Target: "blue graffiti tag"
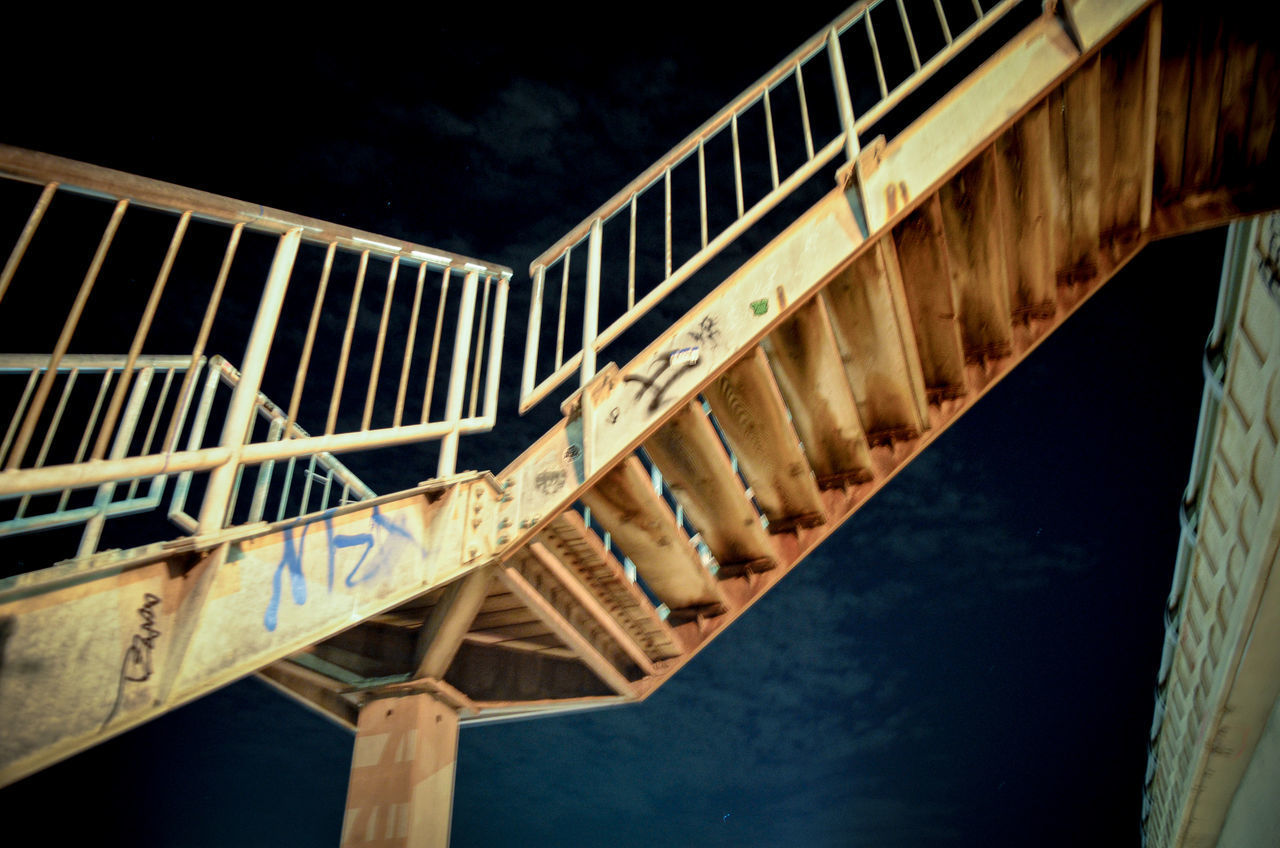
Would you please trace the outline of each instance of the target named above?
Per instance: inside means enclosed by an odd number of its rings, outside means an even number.
[[[375,504],[370,517],[371,531],[383,531],[347,534],[334,532],[332,512],[322,515],[327,541],[327,585],[329,593],[333,591],[336,553],[341,549],[364,546],[356,562],[343,580],[348,589],[374,579],[393,566],[395,556],[407,541],[415,546],[419,555],[425,558],[429,553],[402,523],[386,518]],[[271,596],[263,619],[264,627],[273,632],[278,624],[284,571],[288,570],[291,593],[295,605],[306,605],[307,593],[302,561],[307,530],[321,522],[313,520],[304,524],[295,545],[294,530],[298,523],[283,529],[283,553],[273,575]]]

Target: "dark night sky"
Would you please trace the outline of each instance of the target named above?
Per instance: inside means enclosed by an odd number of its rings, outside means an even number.
[[[1201,389],[1199,355],[1212,316],[1223,237],[1219,231],[1151,247],[766,597],[642,706],[466,730],[461,734],[453,832],[454,846],[593,845],[876,846],[1136,845],[1155,670]],[[221,27],[197,21],[156,40],[116,19],[41,43],[53,22],[30,21],[31,45],[7,53],[0,68],[15,87],[1,140],[489,258],[515,268],[514,289],[527,287],[527,262],[841,8],[814,4],[783,19],[687,20],[678,7],[647,9],[645,19],[591,24],[593,9],[500,16],[493,10],[423,11],[403,20],[308,24],[243,17]],[[74,844],[336,845],[352,737],[252,680],[239,683],[0,792],[5,819],[52,805]],[[544,423],[508,424],[468,454],[464,466],[500,468]],[[48,68],[66,62],[84,72],[74,80],[48,77]],[[513,305],[510,348],[518,350],[524,311]]]

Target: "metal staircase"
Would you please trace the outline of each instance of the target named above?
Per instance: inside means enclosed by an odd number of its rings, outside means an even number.
[[[911,34],[925,26],[900,3],[858,3],[535,261],[520,401],[525,410],[577,371],[580,386],[561,406],[563,418],[501,473],[453,473],[458,435],[494,426],[509,271],[499,266],[4,147],[0,171],[45,187],[0,281],[1,298],[59,187],[110,199],[117,211],[51,356],[0,364],[29,375],[12,420],[0,496],[26,500],[51,492],[94,491],[92,505],[34,520],[21,509],[2,527],[106,519],[141,480],[163,492],[168,474],[207,474],[199,517],[175,518],[189,534],[172,542],[97,554],[88,529],[78,558],[0,583],[0,615],[6,622],[0,701],[5,707],[0,779],[7,783],[253,671],[358,732],[344,845],[403,816],[447,842],[447,806],[425,825],[410,789],[376,789],[394,740],[430,712],[440,729],[431,765],[398,780],[447,794],[456,724],[643,700],[766,592],[1148,243],[1276,207],[1275,105],[1280,85],[1274,50],[1242,14],[1156,2],[1064,2],[1047,7],[1001,1],[960,27],[936,4],[940,44],[931,55]],[[209,316],[190,355],[163,365],[141,355],[153,302],[126,357],[100,373],[120,376],[100,426],[96,407],[82,439],[97,445],[55,465],[35,443],[42,427],[53,440],[76,374],[96,373],[66,350],[120,215],[131,200],[189,221],[214,221],[233,236],[206,315],[214,315],[240,232],[260,228],[277,241],[216,446],[203,441],[211,400],[186,424],[198,375],[235,371],[206,356]],[[734,239],[843,156],[835,188],[798,213],[776,237],[623,365],[595,361]],[[347,250],[358,265],[323,436],[310,436],[297,425],[335,253]],[[331,453],[442,438],[438,475],[415,489],[376,497]],[[361,291],[373,261],[389,269],[359,426],[337,426]],[[287,411],[261,395],[291,278],[318,272],[301,355],[280,365],[297,376]],[[383,350],[400,268],[417,273],[392,422],[375,426]],[[994,47],[971,73],[888,138],[882,132],[923,84],[1030,7],[1029,23]],[[720,226],[709,211],[708,155],[729,134],[734,214]],[[830,67],[834,131],[825,139],[812,127],[803,71],[818,56]],[[886,15],[899,14],[912,69],[891,87],[874,27]],[[336,506],[289,494],[300,459],[328,475],[347,484]],[[752,198],[739,128],[764,116],[767,185]],[[785,90],[798,92],[800,160],[788,173],[775,107]],[[428,273],[441,279],[429,368],[417,322]],[[697,187],[693,235],[673,228],[673,186]],[[432,400],[442,328],[455,331],[446,399]],[[855,49],[869,50],[871,105],[854,112],[864,81],[851,83]],[[182,383],[175,400],[149,394],[154,375]],[[405,423],[406,400],[426,387],[419,423]],[[573,313],[583,316],[579,350],[565,352]],[[248,468],[258,469],[253,497],[233,499]],[[465,279],[452,313],[445,309],[451,272]],[[644,212],[658,209],[658,239],[644,240]],[[405,726],[369,704],[404,704]],[[544,298],[559,305],[555,326],[543,327]],[[306,243],[317,252],[308,266],[293,259]],[[271,480],[285,460],[288,474],[278,495]]]

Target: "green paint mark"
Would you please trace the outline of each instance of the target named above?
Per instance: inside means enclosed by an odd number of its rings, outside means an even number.
[[[768,310],[768,299],[764,298],[751,302],[750,305],[753,315],[758,316],[766,314]]]

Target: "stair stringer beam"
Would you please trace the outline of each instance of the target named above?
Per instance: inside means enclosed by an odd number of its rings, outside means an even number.
[[[0,677],[0,707],[5,717],[5,732],[0,738],[0,785],[5,785],[336,634],[366,618],[430,591],[488,561],[488,550],[469,558],[474,532],[468,515],[475,490],[492,491],[492,480],[478,476],[464,482],[392,495],[270,527],[239,528],[195,551],[165,544],[123,563],[107,555],[10,578],[0,585],[0,606],[5,624],[4,672]]]

